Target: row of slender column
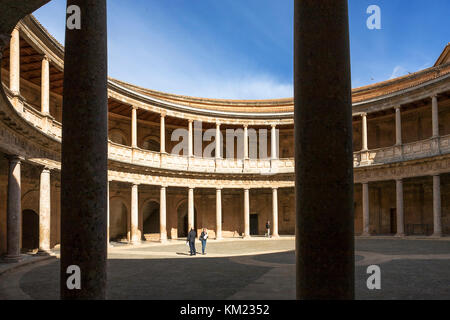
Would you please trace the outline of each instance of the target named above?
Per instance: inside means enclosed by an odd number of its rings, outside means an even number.
[[[439,131],[439,120],[438,99],[436,94],[431,97],[432,101],[432,138],[437,138],[440,136]],[[403,141],[402,136],[402,125],[401,110],[401,106],[394,106],[395,110],[396,144],[394,145],[398,146],[402,145]],[[367,113],[361,113],[362,121],[362,151],[368,151],[368,126]]]
[[[138,143],[138,126],[137,107],[132,107],[131,120],[131,125],[132,147],[137,149]],[[215,142],[216,146],[215,151],[215,158],[220,159],[223,157],[221,148],[222,144],[221,124],[218,122],[216,126]],[[193,120],[188,120],[188,157],[194,157],[194,133]],[[277,130],[276,125],[271,125],[271,159],[274,160],[278,159],[277,142]],[[165,124],[166,114],[162,112],[160,119],[160,153],[166,153],[165,132]],[[249,144],[248,125],[243,125],[244,139],[244,158],[249,159]]]
[[[433,225],[434,229],[433,234],[434,237],[442,237],[442,221],[441,198],[441,190],[440,175],[433,175]],[[397,179],[396,182],[396,223],[397,225],[396,236],[401,237],[405,236],[404,209],[404,194],[403,179]],[[363,200],[362,204],[363,212],[363,231],[362,235],[366,236],[370,235],[370,222],[369,189],[369,183],[362,183],[362,196]]]
[[[140,185],[133,184],[131,188],[131,217],[130,240],[133,245],[139,243],[142,235],[139,229],[138,189]],[[160,239],[162,243],[167,240],[167,186],[160,186]],[[222,189],[217,187],[216,192],[216,239],[222,239]],[[278,228],[278,188],[272,188],[272,237],[279,237]],[[246,188],[244,191],[244,238],[250,237],[250,189]],[[194,228],[195,223],[194,204],[194,188],[188,188],[188,229]],[[109,185],[108,187],[108,194],[109,192]],[[109,208],[108,210],[108,217],[109,215]]]
[[[9,164],[7,198],[7,251],[5,260],[9,262],[15,262],[20,260],[21,219],[22,215],[21,202],[21,163],[22,159],[18,156],[7,156]],[[40,179],[39,206],[39,252],[48,252],[51,248],[50,236],[51,218],[51,171],[47,168],[43,168],[41,172]]]
[[[16,27],[13,31],[11,35],[10,46],[10,88],[11,92],[15,95],[20,95],[20,30]],[[43,55],[41,65],[41,112],[46,115],[50,115],[50,65],[49,58],[45,55]]]

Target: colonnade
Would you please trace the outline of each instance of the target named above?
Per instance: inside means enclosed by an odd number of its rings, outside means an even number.
[[[442,237],[442,224],[441,193],[441,178],[439,174],[432,175],[433,181],[433,237]],[[397,228],[396,233],[397,238],[405,236],[404,199],[404,179],[396,179],[396,224]],[[362,197],[363,219],[363,229],[362,236],[370,236],[370,208],[369,183],[367,182],[362,183]]]
[[[130,238],[130,243],[135,244],[141,243],[140,242],[142,235],[139,229],[139,184],[132,184],[131,189],[131,215]],[[167,185],[159,186],[160,190],[160,241],[163,242],[167,241],[168,237],[167,232]],[[222,204],[222,188],[216,188],[216,227],[215,232],[217,241],[223,239],[222,232],[222,221],[223,217]],[[278,188],[273,187],[272,190],[272,227],[271,225],[272,238],[279,238],[278,221]],[[243,238],[250,238],[250,189],[248,188],[243,189],[244,195],[244,213],[243,211],[244,229]],[[195,200],[195,188],[188,188],[188,230],[195,227],[195,208],[194,204]],[[109,208],[108,210],[108,222],[110,217]],[[109,200],[108,202],[108,209],[109,207]]]
[[[133,106],[131,109],[131,133],[132,140],[131,148],[138,148],[138,120],[137,113],[138,107]],[[221,129],[221,125],[220,121],[216,122],[215,145],[215,159],[221,159],[225,156],[222,153],[222,145],[223,141]],[[166,120],[167,116],[164,112],[160,114],[160,153],[164,154],[167,153],[166,144]],[[277,124],[271,124],[271,159],[275,160],[279,159],[277,129]],[[187,153],[188,157],[194,157],[194,120],[190,119],[188,121],[188,148]],[[249,126],[245,123],[243,126],[243,159],[249,159]]]
[[[21,187],[21,167],[23,159],[17,155],[7,156],[9,163],[7,197],[7,250],[5,260],[15,262],[19,260],[21,251],[20,244],[22,221],[22,211],[21,200],[22,196]],[[48,168],[43,167],[40,174],[39,205],[39,252],[48,252],[51,248],[50,236],[51,210],[51,172]]]
[[[440,134],[439,131],[439,116],[438,99],[437,95],[433,95],[430,97],[432,104],[432,138],[439,138]],[[402,127],[402,118],[401,114],[402,106],[398,105],[394,107],[395,111],[395,139],[396,141],[395,146],[400,146],[403,144]],[[362,119],[362,147],[361,151],[366,152],[369,150],[368,145],[368,113],[365,112],[360,115]]]

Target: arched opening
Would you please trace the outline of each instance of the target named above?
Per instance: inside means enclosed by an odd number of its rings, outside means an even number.
[[[128,145],[128,142],[124,133],[120,130],[116,129],[113,129],[109,131],[109,139],[113,142],[122,145]]]
[[[39,248],[39,215],[35,211],[31,210],[24,210],[22,214],[22,247],[24,251],[31,251],[35,250]]]
[[[145,205],[143,209],[143,230],[144,234],[159,234],[160,232],[160,204],[155,201],[150,201],[145,204]]]
[[[177,221],[178,238],[182,238],[187,237],[188,231],[188,202],[189,201],[185,200],[178,206],[177,211],[177,216],[178,220]],[[197,212],[194,206],[194,229],[197,230]]]
[[[143,149],[156,152],[160,152],[160,142],[158,138],[154,137],[148,137],[146,138],[145,138],[142,145]]]
[[[127,208],[123,202],[120,198],[112,198],[110,201],[110,240],[122,240],[127,238],[127,222],[128,212]]]

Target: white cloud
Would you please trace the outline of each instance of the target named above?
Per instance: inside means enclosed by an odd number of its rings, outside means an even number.
[[[399,65],[395,67],[389,79],[394,79],[405,75],[408,74],[408,71],[403,67]]]

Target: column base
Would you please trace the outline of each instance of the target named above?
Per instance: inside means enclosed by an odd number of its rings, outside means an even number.
[[[274,234],[269,237],[276,239],[280,238],[280,235],[278,234]]]
[[[222,237],[218,237],[214,239],[217,241],[219,241],[225,239]]]
[[[244,235],[243,238],[245,240],[246,240],[253,238],[249,235]]]
[[[404,238],[406,235],[403,233],[398,233],[394,235],[396,236],[394,237],[399,238]]]
[[[364,237],[369,237],[372,235],[369,233],[365,233],[367,232],[363,233],[359,236]]]
[[[442,233],[435,233],[430,236],[433,238],[442,238],[443,237]]]
[[[19,262],[23,259],[22,256],[18,255],[19,256],[9,256],[7,255],[2,258],[2,260],[3,262],[8,263],[15,263]]]
[[[168,239],[161,238],[159,241],[160,243],[164,244],[168,242]]]
[[[140,240],[133,240],[129,243],[132,245],[141,245],[142,243],[142,241]]]
[[[50,249],[39,249],[36,255],[39,256],[50,256],[51,254]]]

